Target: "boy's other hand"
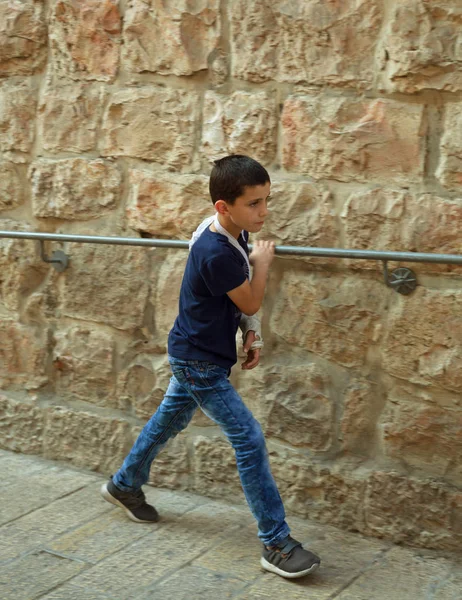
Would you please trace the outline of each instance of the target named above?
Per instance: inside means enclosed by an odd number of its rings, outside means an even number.
[[[255,266],[256,265],[269,267],[274,258],[274,253],[275,245],[273,241],[269,241],[258,240],[254,242],[251,254],[250,253],[249,259],[250,263]]]
[[[245,361],[241,365],[242,370],[249,370],[254,368],[258,365],[260,356],[260,349],[252,349],[251,346],[257,339],[255,332],[251,330],[247,332],[247,333],[243,349],[247,353],[247,357]]]

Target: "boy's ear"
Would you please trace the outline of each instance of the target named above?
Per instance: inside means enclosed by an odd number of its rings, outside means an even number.
[[[215,203],[215,207],[218,213],[223,215],[228,213],[228,208],[226,202],[223,200],[219,200]]]

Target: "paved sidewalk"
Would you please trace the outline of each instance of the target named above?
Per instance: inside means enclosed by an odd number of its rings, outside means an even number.
[[[316,574],[294,581],[288,581],[262,570],[259,565],[259,546],[255,526],[246,506],[233,506],[188,493],[147,488],[147,498],[160,510],[162,521],[153,525],[130,522],[121,510],[103,501],[99,495],[102,476],[38,458],[0,451],[0,600],[195,600],[257,600],[279,598],[289,600],[462,600],[462,557],[395,546],[383,541],[343,532],[335,528],[295,518],[289,519],[294,535],[322,556],[322,566]]]

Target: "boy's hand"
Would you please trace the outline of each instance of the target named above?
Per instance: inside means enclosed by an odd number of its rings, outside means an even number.
[[[268,241],[258,240],[254,242],[251,254],[250,253],[249,260],[250,264],[254,265],[258,265],[263,267],[269,267],[274,258],[274,250],[275,246],[274,242]]]
[[[260,356],[260,349],[251,349],[251,346],[257,338],[255,331],[250,330],[247,333],[243,349],[247,353],[247,357],[245,361],[241,365],[242,370],[249,370],[254,368],[258,365]]]

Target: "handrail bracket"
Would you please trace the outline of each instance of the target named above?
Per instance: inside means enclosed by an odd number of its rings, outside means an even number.
[[[40,256],[43,261],[52,265],[55,270],[59,272],[66,270],[69,264],[69,256],[62,251],[61,250],[57,250],[52,253],[51,258],[46,255],[46,253],[43,240],[39,240],[40,248]]]
[[[402,267],[395,269],[390,273],[388,269],[388,261],[382,261],[383,265],[383,271],[385,284],[399,293],[403,295],[409,295],[417,288],[417,278],[415,272],[408,268]]]

